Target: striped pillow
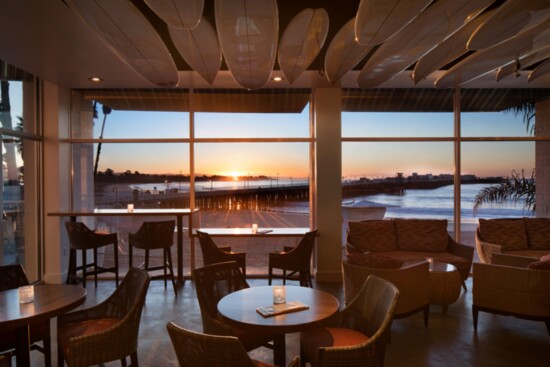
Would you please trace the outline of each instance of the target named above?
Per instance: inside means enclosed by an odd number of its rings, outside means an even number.
[[[538,250],[550,250],[550,218],[524,218],[528,241],[528,245],[529,249]]]
[[[392,251],[397,250],[395,228],[393,220],[366,220],[368,221],[354,222],[349,222],[348,241],[358,250],[364,252],[375,252]]]
[[[492,219],[494,220],[479,219],[479,229],[481,237],[483,241],[502,246],[504,250],[508,251],[512,250],[526,250],[528,247],[527,235],[524,221],[521,219]]]
[[[448,241],[447,220],[410,219],[396,219],[397,246],[399,250],[416,251],[443,252],[447,250]]]

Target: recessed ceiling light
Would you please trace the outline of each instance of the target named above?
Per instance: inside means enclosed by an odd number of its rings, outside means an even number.
[[[276,76],[272,78],[273,81],[278,82],[282,81],[285,79],[279,76]]]
[[[99,77],[90,77],[87,79],[91,82],[95,83],[99,83],[103,81],[103,79]]]

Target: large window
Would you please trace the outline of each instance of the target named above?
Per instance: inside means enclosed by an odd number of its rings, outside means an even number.
[[[34,78],[26,73],[0,61],[0,116],[2,147],[2,219],[1,224],[2,238],[0,244],[0,264],[22,264],[30,281],[37,281],[40,277],[40,241],[39,212],[40,182],[39,178],[41,141],[38,131],[36,117],[36,86]]]

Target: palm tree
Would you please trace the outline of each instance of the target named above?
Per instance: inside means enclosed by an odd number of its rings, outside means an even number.
[[[474,205],[473,210],[475,215],[477,212],[479,207],[485,204],[500,204],[508,200],[512,200],[516,203],[524,200],[524,209],[527,210],[534,211],[536,207],[536,199],[535,170],[533,170],[530,178],[525,177],[523,169],[519,174],[517,171],[513,170],[511,176],[504,178],[503,182],[496,186],[490,186],[483,189],[477,194],[474,200]]]

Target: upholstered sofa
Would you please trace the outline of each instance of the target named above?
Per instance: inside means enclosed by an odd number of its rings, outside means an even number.
[[[477,329],[479,311],[504,315],[509,315],[524,319],[544,321],[550,335],[550,258],[538,260],[530,258],[503,254],[493,253],[492,258],[493,264],[473,263],[473,297],[472,308],[474,329]]]
[[[349,223],[346,247],[348,254],[346,262],[358,265],[369,265],[363,260],[373,257],[387,259],[390,267],[397,267],[406,261],[424,260],[428,258],[433,258],[433,260],[452,264],[456,266],[463,280],[463,287],[465,288],[464,281],[468,278],[473,258],[473,247],[457,243],[450,237],[447,231],[447,220],[431,219],[387,219],[383,220],[372,220]]]
[[[479,219],[479,224],[476,233],[476,248],[481,262],[491,264],[493,254],[506,254],[533,258],[538,259],[547,254],[550,254],[550,218],[513,218],[511,219]]]

